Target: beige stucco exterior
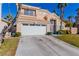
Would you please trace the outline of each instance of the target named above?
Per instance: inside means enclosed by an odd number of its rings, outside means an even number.
[[[51,13],[47,10],[36,7],[32,6],[30,6],[22,4],[21,7],[21,9],[17,17],[17,22],[16,20],[17,28],[17,32],[20,32],[21,30],[21,26],[23,23],[32,24],[43,24],[47,26],[47,30],[46,28],[47,32],[51,32],[51,28],[50,30],[51,25],[50,27],[51,23],[50,20],[55,20],[56,21],[55,26],[56,24],[56,31],[60,30],[60,25],[61,19],[60,21],[59,15],[58,17],[55,13]],[[35,16],[25,15],[24,14],[24,10],[28,10],[26,9],[34,10],[35,12]],[[65,23],[63,21],[63,30],[65,27]]]

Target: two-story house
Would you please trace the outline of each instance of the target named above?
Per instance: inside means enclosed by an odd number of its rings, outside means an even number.
[[[61,20],[60,20],[59,16],[58,16],[54,13],[50,13],[48,10],[42,9],[38,7],[31,6],[23,4],[19,5],[17,3],[17,9],[19,9],[16,23],[17,27],[17,32],[21,32],[22,35],[44,35],[48,32],[52,32],[53,33],[59,30],[60,30],[60,24]],[[64,30],[65,26],[65,24],[63,21],[63,26],[62,26]]]

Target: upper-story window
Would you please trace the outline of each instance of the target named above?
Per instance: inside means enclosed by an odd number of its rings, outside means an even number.
[[[24,10],[24,15],[36,16],[34,15],[36,15],[35,10]]]

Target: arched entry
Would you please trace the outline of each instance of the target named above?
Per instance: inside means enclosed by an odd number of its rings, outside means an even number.
[[[56,32],[56,20],[51,19],[50,22],[50,28],[51,32],[55,34]]]

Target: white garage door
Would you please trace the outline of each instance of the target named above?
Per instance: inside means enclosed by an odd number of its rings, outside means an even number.
[[[46,26],[42,26],[30,25],[22,25],[21,28],[21,32],[22,36],[29,35],[45,35],[46,33]]]

